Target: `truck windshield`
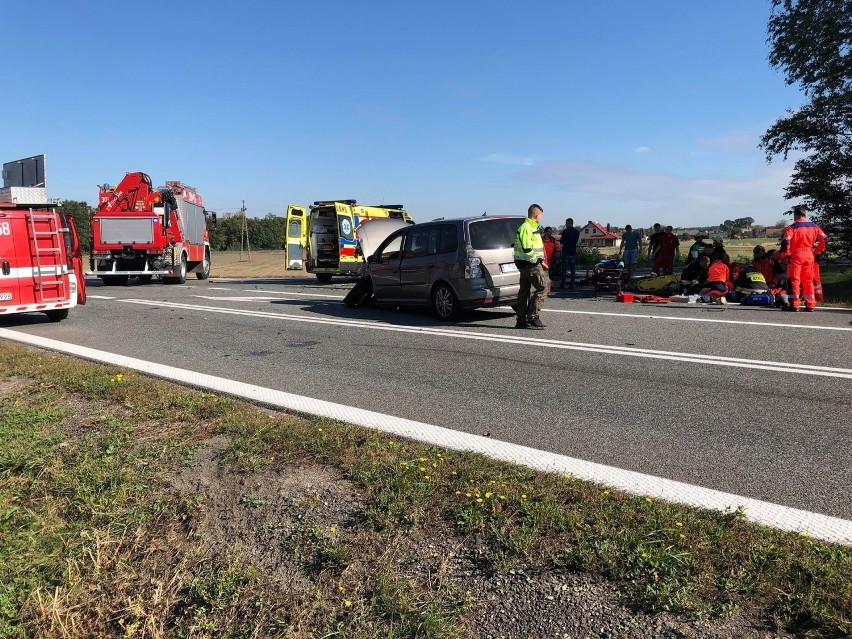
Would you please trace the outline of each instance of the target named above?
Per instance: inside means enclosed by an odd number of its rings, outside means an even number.
[[[469,224],[469,232],[472,249],[485,250],[508,248],[512,246],[515,236],[523,218],[508,218],[486,219],[474,221]]]

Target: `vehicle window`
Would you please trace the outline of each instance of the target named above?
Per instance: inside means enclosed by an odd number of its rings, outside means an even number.
[[[508,248],[512,246],[519,227],[523,220],[522,218],[502,218],[500,219],[485,219],[472,222],[468,226],[472,248],[482,250]]]
[[[390,261],[399,259],[401,252],[404,236],[402,235],[397,235],[390,238],[378,249],[378,253],[382,261]]]
[[[438,235],[436,239],[437,245],[436,252],[439,254],[452,253],[457,251],[458,247],[458,227],[453,224],[443,224],[437,226],[438,231]]]
[[[404,258],[413,258],[426,256],[435,251],[430,251],[430,237],[433,233],[434,227],[414,227],[407,235],[406,250],[405,248]]]

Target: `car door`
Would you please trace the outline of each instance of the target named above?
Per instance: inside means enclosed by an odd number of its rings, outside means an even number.
[[[403,254],[400,266],[400,296],[409,303],[416,304],[428,304],[430,300],[431,285],[435,266],[435,248],[437,244],[438,225],[419,225],[413,227],[408,231],[403,249]]]
[[[285,261],[287,270],[301,270],[303,267],[303,250],[306,244],[306,211],[304,207],[293,205],[288,205],[286,220],[286,228]]]
[[[376,301],[380,303],[400,302],[400,265],[405,236],[409,229],[404,229],[389,236],[369,259],[369,271],[372,281],[373,289]]]

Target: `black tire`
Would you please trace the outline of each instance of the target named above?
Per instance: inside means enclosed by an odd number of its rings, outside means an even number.
[[[107,276],[105,275],[100,277],[105,286],[123,286],[127,284],[129,276],[125,275],[114,275]]]
[[[65,308],[66,309],[57,309],[44,312],[48,319],[52,322],[58,322],[63,320],[67,318],[69,314],[69,309]]]
[[[332,273],[316,273],[316,278],[320,283],[327,284],[331,282],[332,278]]]
[[[359,279],[350,291],[348,292],[343,301],[346,306],[353,308],[366,305],[373,295],[372,286],[372,280],[368,277],[364,277]]]
[[[200,266],[200,270],[196,272],[196,277],[200,280],[204,280],[208,279],[210,273],[211,263],[210,252],[209,247],[205,247],[204,258]]]
[[[446,283],[439,283],[434,288],[432,294],[432,306],[435,313],[440,319],[445,321],[453,319],[459,315],[460,309],[458,300],[452,289]]]
[[[148,283],[152,281],[153,277],[153,275],[139,275],[138,277],[140,282],[143,283]]]
[[[182,252],[181,254],[180,261],[178,268],[178,273],[167,280],[171,283],[178,284],[183,284],[186,282],[186,278],[188,267],[187,263],[186,254]]]

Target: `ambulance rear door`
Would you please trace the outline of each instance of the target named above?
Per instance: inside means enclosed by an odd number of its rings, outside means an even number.
[[[339,203],[335,204],[337,218],[339,243],[340,271],[345,272],[356,273],[356,262],[362,262],[364,258],[358,259],[356,252],[357,242],[355,234],[356,225],[353,207],[347,204]]]
[[[292,204],[288,206],[286,220],[286,230],[285,257],[287,270],[302,270],[304,266],[303,250],[306,245],[307,233],[307,213],[305,208]]]
[[[15,245],[15,232],[26,232],[25,225],[16,224],[17,220],[13,219],[11,214],[0,211],[0,307],[9,306],[20,303],[19,268]],[[22,241],[27,242],[27,236],[23,236]]]

